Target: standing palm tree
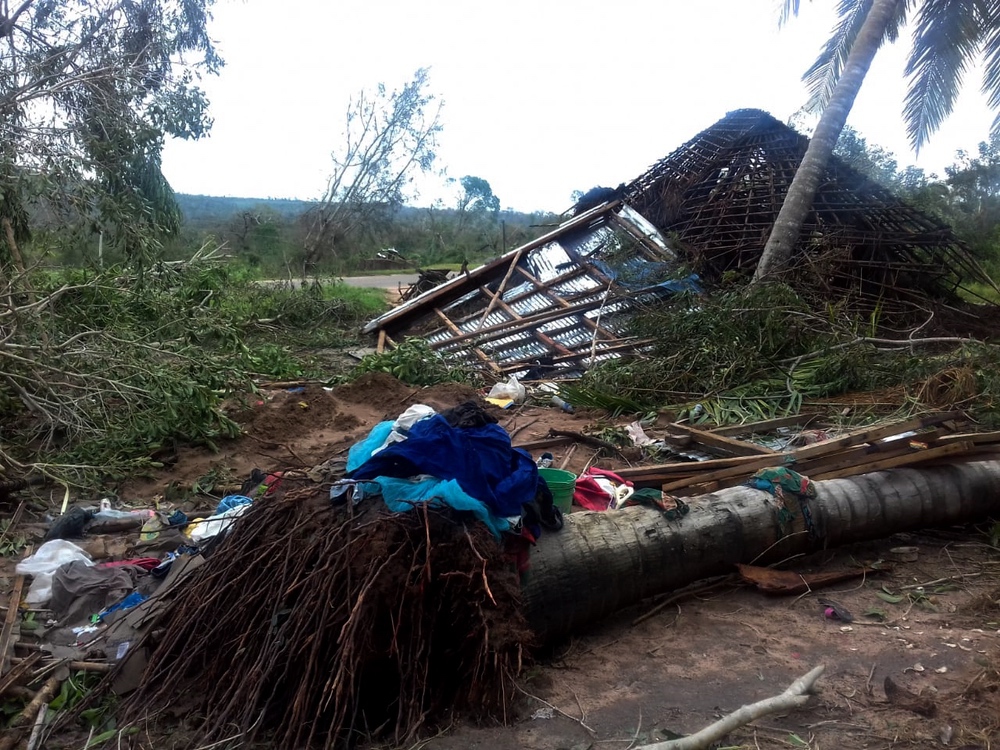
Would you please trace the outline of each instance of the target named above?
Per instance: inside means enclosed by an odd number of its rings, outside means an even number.
[[[983,86],[991,107],[1000,109],[1000,4],[995,0],[839,0],[840,21],[817,61],[804,76],[811,93],[809,109],[822,111],[822,116],[780,210],[753,279],[758,282],[781,270],[791,256],[826,166],[876,52],[884,42],[894,42],[909,16],[914,22],[912,47],[905,73],[910,80],[903,113],[911,143],[917,151],[951,112],[969,66],[982,60],[985,70]],[[800,0],[785,0],[782,21],[799,11]],[[1000,132],[1000,116],[993,123],[993,132]]]

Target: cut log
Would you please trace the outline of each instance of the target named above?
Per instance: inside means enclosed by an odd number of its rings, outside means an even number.
[[[539,638],[546,640],[560,637],[645,598],[677,589],[700,579],[730,573],[736,564],[782,559],[792,554],[884,537],[899,532],[978,519],[1000,510],[1000,461],[988,460],[930,468],[900,468],[847,478],[816,482],[817,496],[808,503],[820,538],[813,539],[805,533],[798,512],[792,527],[783,531],[777,517],[775,499],[765,492],[745,487],[731,488],[690,501],[691,511],[679,521],[668,521],[661,511],[643,506],[602,513],[588,512],[568,514],[562,531],[542,536],[531,557],[531,568],[522,590],[525,611]]]

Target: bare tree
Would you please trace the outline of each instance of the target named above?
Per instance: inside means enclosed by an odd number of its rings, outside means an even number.
[[[343,145],[332,154],[333,168],[326,190],[317,207],[310,212],[303,256],[303,274],[309,273],[322,259],[338,257],[347,241],[383,212],[402,204],[408,193],[415,174],[432,171],[436,156],[437,137],[441,130],[440,117],[442,103],[427,92],[428,70],[423,68],[416,71],[412,80],[398,90],[389,91],[380,83],[374,92],[362,91],[351,100],[347,109]]]

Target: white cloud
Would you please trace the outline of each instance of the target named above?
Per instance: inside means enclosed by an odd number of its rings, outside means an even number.
[[[182,192],[228,195],[313,198],[321,193],[350,94],[380,82],[400,86],[418,67],[431,66],[431,86],[445,101],[439,158],[452,177],[473,174],[487,179],[506,208],[562,211],[573,190],[627,181],[732,109],[755,106],[786,120],[806,99],[799,77],[815,57],[833,21],[832,12],[818,3],[804,4],[802,15],[778,31],[776,0],[619,0],[615,3],[561,0],[516,0],[484,6],[451,0],[378,0],[358,1],[286,0],[281,4],[222,0],[211,31],[228,63],[219,76],[205,82],[216,123],[210,138],[196,143],[173,142],[165,150],[164,169],[174,188]],[[912,162],[901,119],[903,92],[901,50],[882,50],[849,121],[870,140],[894,151],[903,163]],[[970,149],[986,137],[991,118],[976,95],[966,95],[954,115],[921,156],[920,165],[939,172],[959,148]]]

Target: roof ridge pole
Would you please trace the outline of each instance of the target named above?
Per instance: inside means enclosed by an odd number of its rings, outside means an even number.
[[[833,91],[785,197],[753,277],[753,283],[758,283],[781,271],[787,264],[798,241],[802,227],[812,207],[816,192],[864,79],[892,21],[897,15],[901,0],[872,0],[872,4],[845,63],[843,71]]]

